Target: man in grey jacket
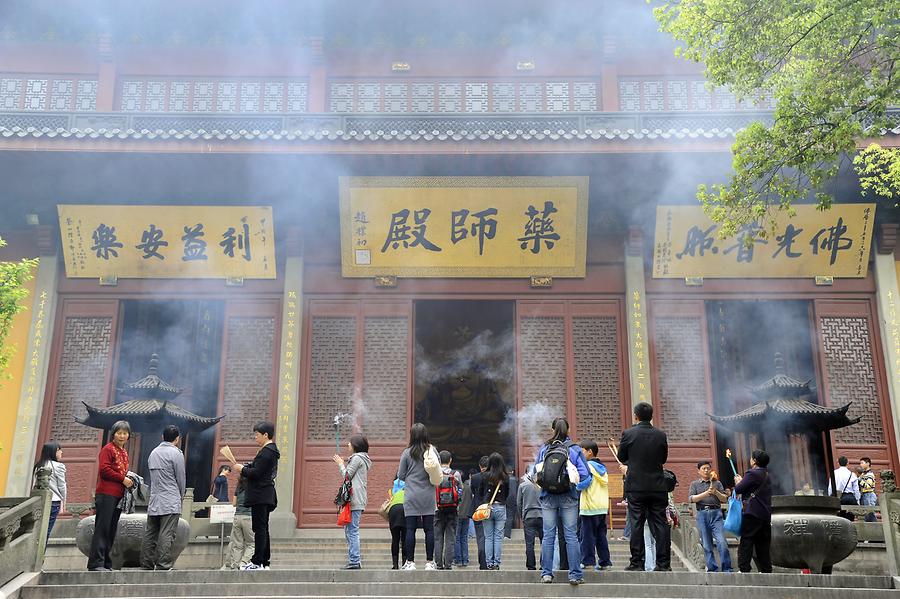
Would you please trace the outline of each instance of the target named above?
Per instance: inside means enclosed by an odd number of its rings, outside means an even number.
[[[172,553],[186,485],[184,456],[178,447],[180,443],[180,431],[176,425],[167,425],[163,431],[163,442],[152,451],[148,460],[151,481],[148,514],[141,554],[141,568],[147,570],[169,570],[175,565]]]

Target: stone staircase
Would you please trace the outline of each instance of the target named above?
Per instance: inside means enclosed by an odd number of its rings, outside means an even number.
[[[673,573],[624,572],[628,553],[627,543],[611,541],[614,570],[585,572],[585,584],[578,587],[567,584],[565,573],[558,572],[554,584],[540,584],[539,573],[524,570],[524,543],[519,530],[504,542],[503,566],[499,572],[478,571],[475,542],[470,540],[470,566],[449,571],[424,571],[424,547],[420,532],[417,544],[420,568],[412,572],[390,570],[390,543],[386,530],[363,530],[362,546],[363,568],[357,572],[340,570],[346,561],[346,546],[340,530],[298,531],[294,538],[273,540],[273,562],[271,571],[249,572],[187,569],[162,572],[127,570],[109,573],[78,571],[45,571],[20,589],[18,599],[127,598],[156,599],[186,597],[193,599],[242,597],[253,598],[286,597],[372,598],[469,597],[500,599],[528,597],[559,597],[721,599],[876,599],[899,596],[900,579],[883,576],[772,574],[710,574],[690,572],[673,553]]]
[[[343,538],[324,538],[320,535],[315,537],[302,536],[287,540],[273,540],[272,561],[272,569],[341,569],[347,562],[347,547]],[[385,530],[379,537],[361,539],[361,551],[362,561],[364,569],[389,570],[391,566],[390,540]],[[502,570],[525,570],[525,547],[521,531],[513,531],[513,539],[504,539],[502,555]],[[627,542],[610,541],[610,553],[615,568],[622,569],[628,564],[630,554]],[[470,559],[468,568],[455,568],[459,570],[478,570],[477,547],[475,540],[470,538],[469,547],[469,555]],[[425,550],[423,537],[421,531],[417,537],[416,550],[416,562],[419,569],[425,566]],[[688,571],[683,562],[673,553],[672,566],[674,571]],[[539,564],[540,550],[536,546],[536,555]]]
[[[260,598],[282,597],[299,598],[315,597],[350,598],[472,597],[498,599],[529,597],[560,597],[726,599],[879,599],[899,596],[893,580],[885,576],[872,576],[776,574],[712,574],[683,572],[661,573],[632,573],[619,570],[586,573],[586,584],[575,587],[558,578],[554,584],[540,584],[535,572],[514,570],[491,572],[473,570],[428,572],[420,570],[412,572],[365,569],[358,571],[317,570],[277,570],[252,572],[175,570],[167,572],[123,571],[110,573],[88,572],[48,572],[41,574],[37,583],[21,588],[21,599],[120,598],[165,598],[188,597],[194,599],[235,597]]]

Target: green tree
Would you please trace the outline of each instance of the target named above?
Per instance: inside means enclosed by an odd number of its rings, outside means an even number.
[[[23,259],[17,262],[6,262],[0,261],[0,380],[10,377],[4,374],[14,349],[6,344],[7,337],[12,327],[14,316],[25,309],[22,303],[29,293],[23,284],[33,277],[33,272],[38,263],[38,259]],[[0,237],[0,249],[7,243]]]
[[[710,218],[721,223],[723,235],[733,235],[740,226],[756,221],[770,224],[779,209],[793,215],[792,204],[812,196],[822,210],[831,206],[834,198],[827,191],[828,181],[836,176],[841,162],[855,155],[860,139],[876,139],[894,125],[887,108],[900,104],[898,62],[900,55],[900,0],[651,0],[657,5],[653,11],[662,28],[681,43],[675,54],[705,64],[707,78],[712,85],[729,87],[739,98],[756,99],[762,93],[771,93],[776,103],[773,121],[768,124],[756,122],[737,134],[733,149],[733,173],[726,184],[699,187],[697,195]],[[887,198],[893,208],[900,192],[900,155],[897,150],[872,144],[853,159],[864,192]]]

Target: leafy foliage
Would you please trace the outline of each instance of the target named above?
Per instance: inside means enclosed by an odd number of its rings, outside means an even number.
[[[38,259],[24,259],[17,262],[0,262],[0,379],[3,377],[14,349],[5,343],[13,323],[13,316],[25,309],[21,302],[29,295],[24,283],[32,278],[34,269],[37,267]],[[7,243],[0,237],[0,247],[4,247]]]
[[[757,221],[773,224],[773,211],[791,211],[791,204],[812,197],[822,210],[830,207],[834,199],[827,191],[826,183],[836,175],[841,161],[855,152],[859,139],[877,136],[897,123],[891,123],[887,108],[899,105],[897,62],[900,56],[900,0],[674,0],[658,2],[654,11],[661,28],[683,43],[675,54],[706,65],[706,76],[712,85],[729,87],[739,98],[756,99],[760,93],[771,93],[777,103],[772,124],[756,123],[737,134],[733,149],[733,174],[727,184],[699,187],[698,196],[710,218],[721,223],[723,235],[733,235],[742,225]],[[871,146],[854,162],[863,181],[863,189],[890,198],[898,194],[898,151]]]

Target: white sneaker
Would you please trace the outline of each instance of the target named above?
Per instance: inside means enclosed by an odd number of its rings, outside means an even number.
[[[405,562],[401,569],[402,570],[416,570],[416,566],[415,563],[411,561],[406,561],[408,562]],[[427,565],[426,568],[427,570]]]
[[[426,561],[425,569],[426,571],[431,570],[437,570],[437,568],[435,562],[431,561],[427,562]]]

